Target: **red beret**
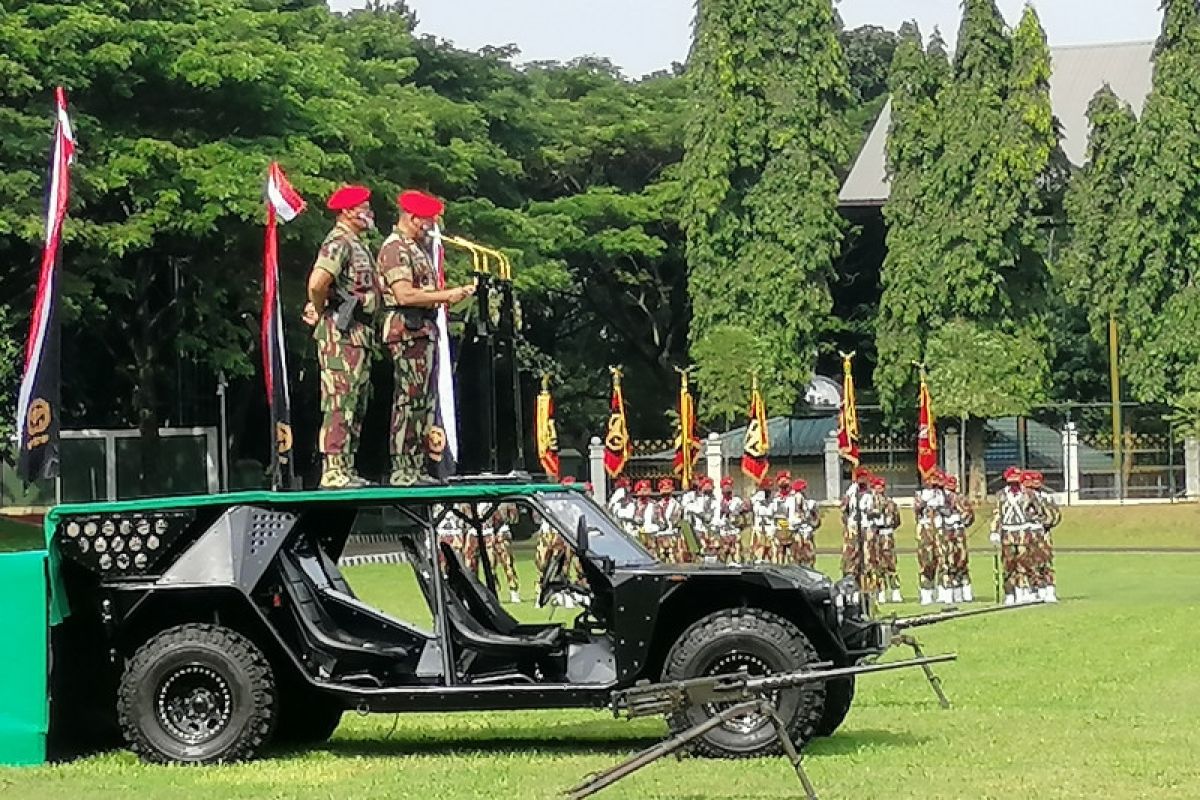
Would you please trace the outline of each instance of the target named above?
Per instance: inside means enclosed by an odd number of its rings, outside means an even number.
[[[721,487],[734,487],[734,482],[733,478],[729,476],[724,476],[721,481]]]
[[[432,219],[441,215],[444,210],[444,204],[436,198],[419,191],[405,191],[398,196],[397,201],[401,209],[406,212],[418,217]]]
[[[354,185],[341,187],[332,194],[327,202],[327,207],[334,211],[342,211],[354,208],[370,199],[371,193],[367,187]]]

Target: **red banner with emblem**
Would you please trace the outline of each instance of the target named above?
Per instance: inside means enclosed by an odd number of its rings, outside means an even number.
[[[686,372],[681,372],[681,382],[679,408],[679,418],[680,432],[675,444],[675,453],[673,461],[673,471],[679,476],[682,486],[685,490],[690,486],[694,473],[694,468],[700,454],[701,447],[699,439],[695,436],[695,418],[694,401],[691,395]]]
[[[839,454],[856,467],[860,462],[859,445],[859,429],[854,382],[852,372],[852,362],[853,354],[843,356],[843,368],[844,372],[842,398],[839,412],[837,436]]]
[[[769,454],[770,446],[766,408],[755,376],[752,384],[751,397],[741,465],[743,473],[757,484],[762,480],[769,470]]]
[[[543,376],[542,389],[537,398],[535,416],[535,434],[539,461],[546,473],[555,480],[559,480],[561,469],[553,399],[549,389],[549,376]]]
[[[631,445],[629,440],[625,407],[621,382],[621,371],[612,367],[612,392],[610,406],[610,415],[607,423],[604,444],[604,463],[607,474],[614,479],[622,473],[631,454]]]
[[[938,462],[936,427],[929,390],[924,375],[920,382],[917,450],[917,464],[920,475],[924,479],[936,471]]]

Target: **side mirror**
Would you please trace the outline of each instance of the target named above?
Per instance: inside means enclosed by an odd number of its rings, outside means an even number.
[[[576,531],[576,541],[577,549],[581,556],[587,554],[589,547],[589,531],[586,519],[582,514],[578,521]]]

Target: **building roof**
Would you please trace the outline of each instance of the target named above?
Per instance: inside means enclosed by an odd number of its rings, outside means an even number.
[[[1106,83],[1140,115],[1152,85],[1154,41],[1059,47],[1051,48],[1052,63],[1051,98],[1054,114],[1061,124],[1063,150],[1070,161],[1079,167],[1084,163],[1090,131],[1086,111],[1095,93]],[[886,142],[891,123],[891,101],[885,105],[840,192],[839,201],[843,207],[881,206],[889,196],[886,168]]]

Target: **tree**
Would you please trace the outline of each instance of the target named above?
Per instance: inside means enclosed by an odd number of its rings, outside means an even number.
[[[681,174],[683,226],[687,236],[688,288],[692,309],[690,337],[692,357],[699,367],[701,393],[707,391],[724,371],[747,375],[753,368],[773,378],[765,387],[772,408],[790,408],[803,392],[831,305],[827,282],[839,252],[843,226],[837,211],[837,166],[846,160],[842,112],[850,102],[849,80],[829,0],[756,0],[749,2],[710,0],[699,4],[688,74],[694,99]],[[759,343],[738,362],[707,363],[704,359],[722,349],[707,339],[731,328]]]
[[[1163,27],[1156,49],[1154,84],[1134,140],[1131,177],[1118,212],[1107,220],[1111,235],[1120,248],[1115,290],[1116,314],[1122,333],[1122,364],[1132,392],[1139,400],[1172,402],[1181,408],[1194,407],[1200,394],[1200,296],[1195,265],[1200,261],[1200,139],[1196,136],[1195,113],[1200,93],[1195,77],[1200,66],[1200,12],[1193,1],[1166,0]]]
[[[1023,413],[1044,397],[1048,368],[1046,310],[1045,222],[1058,181],[1055,171],[1058,136],[1049,99],[1050,60],[1044,32],[1031,6],[1010,38],[993,0],[967,0],[951,80],[936,91],[935,116],[929,118],[928,90],[897,105],[897,142],[889,148],[904,203],[889,219],[901,223],[889,232],[889,256],[884,268],[884,291],[877,337],[880,355],[875,381],[889,413],[913,406],[913,360],[929,360],[932,396],[945,407],[956,404],[968,418],[967,438],[972,495],[984,492],[983,427],[986,416]],[[914,138],[926,119],[937,119],[934,145],[922,144]],[[910,44],[904,55],[915,63],[904,72],[918,90],[925,85]],[[989,386],[1006,388],[1002,393],[979,391]]]
[[[1129,283],[1124,264],[1123,242],[1114,234],[1129,227],[1117,224],[1130,183],[1137,121],[1132,109],[1106,85],[1091,100],[1088,110],[1090,132],[1087,162],[1071,182],[1064,201],[1070,237],[1054,266],[1056,355],[1052,385],[1060,398],[1095,398],[1101,396],[1107,384],[1107,347],[1109,318],[1123,306],[1124,287]]]

